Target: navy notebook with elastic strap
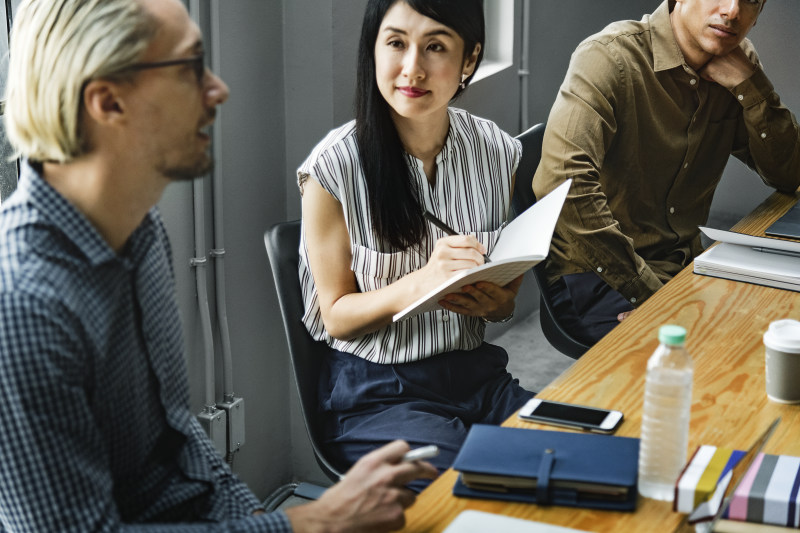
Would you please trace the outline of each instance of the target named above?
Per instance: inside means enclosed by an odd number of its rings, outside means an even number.
[[[452,493],[457,496],[506,500],[547,505],[559,505],[625,511],[635,511],[638,495],[637,486],[639,439],[595,434],[505,427],[476,424],[471,429],[453,465],[460,474]]]

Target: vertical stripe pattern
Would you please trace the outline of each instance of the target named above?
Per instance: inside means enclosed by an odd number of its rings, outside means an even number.
[[[745,453],[741,451],[704,445],[699,447],[685,468],[676,485],[676,496],[674,507],[677,512],[690,513],[703,503],[708,501],[712,497],[725,476]],[[710,514],[714,514],[713,509]]]
[[[436,159],[437,177],[434,186],[427,181],[421,161],[407,154],[406,158],[421,196],[422,205],[457,231],[474,235],[491,251],[508,216],[511,196],[511,182],[521,154],[520,144],[490,121],[475,117],[462,110],[452,108],[448,111],[450,127],[444,147]],[[424,266],[438,238],[446,235],[432,224],[418,250],[390,250],[373,231],[366,183],[360,163],[354,121],[328,133],[298,170],[299,186],[308,178],[314,179],[341,203],[351,243],[352,256],[350,265],[361,292],[379,289]],[[481,344],[485,327],[480,319],[440,310],[418,315],[353,340],[345,341],[332,338],[326,331],[322,322],[316,290],[309,265],[304,235],[301,239],[299,275],[304,295],[306,313],[302,320],[314,338],[325,341],[334,348],[380,364],[411,362],[449,351],[473,349]]]
[[[744,476],[732,497],[726,519],[800,528],[800,457],[759,454]],[[707,481],[711,479],[721,480],[724,485],[730,480],[723,478],[746,452],[711,446],[701,446],[693,456],[677,483],[676,511],[689,513],[698,505],[708,506],[703,515],[696,511],[691,518],[714,515],[721,498],[717,498],[710,506],[708,501],[716,499],[711,495],[725,487],[709,486]]]

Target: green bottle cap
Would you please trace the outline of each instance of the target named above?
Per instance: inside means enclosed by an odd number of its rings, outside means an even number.
[[[675,325],[664,325],[659,328],[658,338],[661,343],[669,345],[680,345],[684,344],[686,336],[686,331],[683,327]]]

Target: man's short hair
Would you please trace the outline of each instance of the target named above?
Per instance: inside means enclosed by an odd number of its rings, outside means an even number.
[[[16,14],[11,32],[9,70],[6,96],[5,119],[7,135],[18,156],[24,156],[36,161],[67,162],[86,153],[90,149],[81,123],[83,90],[88,81],[100,78],[123,79],[126,67],[136,62],[145,51],[157,29],[155,20],[137,0],[24,0]]]

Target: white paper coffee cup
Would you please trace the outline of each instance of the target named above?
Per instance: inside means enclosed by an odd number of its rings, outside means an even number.
[[[769,399],[782,403],[800,403],[800,322],[792,319],[785,319],[772,322],[762,338],[765,346],[766,384],[766,391]]]

